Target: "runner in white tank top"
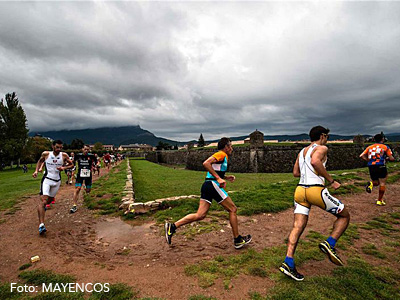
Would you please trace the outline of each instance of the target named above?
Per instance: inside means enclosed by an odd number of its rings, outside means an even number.
[[[293,169],[293,175],[301,178],[295,191],[294,200],[295,200],[294,221],[293,228],[289,236],[287,252],[286,257],[279,270],[289,277],[297,281],[303,280],[304,276],[297,272],[294,261],[294,256],[298,241],[306,226],[308,221],[308,215],[312,205],[317,206],[338,217],[334,223],[331,235],[327,240],[319,244],[320,250],[325,253],[332,262],[337,265],[343,265],[342,261],[336,253],[335,248],[336,242],[344,232],[349,224],[350,216],[347,210],[341,202],[330,194],[327,188],[325,188],[325,180],[327,180],[335,190],[340,187],[340,183],[334,181],[331,175],[326,171],[325,167],[327,160],[327,156],[328,148],[325,146],[329,136],[329,130],[321,126],[317,126],[312,128],[310,132],[311,144],[300,151]]]
[[[301,150],[299,157],[300,178],[299,185],[302,186],[319,186],[317,185],[325,186],[325,177],[318,175],[311,163],[311,155],[318,146],[315,142],[311,147],[307,147]],[[323,162],[323,166],[325,167],[327,159]],[[308,148],[308,150],[304,156],[304,151]]]
[[[62,141],[58,140],[57,141],[53,141],[52,145],[53,151],[44,151],[41,156],[37,164],[36,169],[32,176],[36,179],[38,172],[42,170],[43,165],[45,163],[46,169],[41,182],[40,201],[38,206],[39,224],[39,234],[43,234],[47,231],[44,224],[45,214],[45,209],[46,205],[50,203],[54,198],[61,184],[61,171],[68,169],[73,167],[73,164],[66,153],[61,152],[62,148]],[[63,166],[65,162],[67,164]]]

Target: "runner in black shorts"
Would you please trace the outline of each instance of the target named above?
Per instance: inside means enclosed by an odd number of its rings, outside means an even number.
[[[384,137],[381,133],[374,136],[374,140],[376,143],[366,148],[360,156],[364,160],[368,162],[368,166],[371,180],[366,187],[366,192],[371,193],[374,186],[379,186],[379,196],[377,200],[376,199],[376,204],[381,206],[387,204],[383,199],[384,194],[386,190],[386,180],[388,175],[386,165],[386,160],[393,161],[395,160],[391,150],[388,146],[384,145]]]
[[[75,190],[73,198],[73,206],[70,210],[70,213],[75,213],[77,210],[77,203],[80,191],[84,182],[87,194],[91,191],[92,181],[93,165],[97,164],[97,159],[93,154],[89,153],[89,146],[85,145],[82,149],[82,153],[75,155],[74,160],[74,164],[76,163],[78,164],[77,169],[77,176],[75,186]]]
[[[237,208],[228,194],[224,189],[226,185],[225,179],[231,182],[235,181],[235,176],[231,175],[227,176],[225,174],[228,164],[228,157],[232,152],[233,150],[230,139],[226,138],[222,138],[218,144],[218,152],[211,156],[205,161],[204,160],[203,165],[208,172],[205,181],[202,186],[201,191],[201,196],[199,206],[197,213],[189,214],[175,223],[165,223],[165,235],[168,244],[171,244],[172,236],[179,227],[192,222],[201,220],[205,218],[213,200],[225,208],[229,213],[229,218],[232,229],[234,240],[234,247],[238,249],[251,242],[251,235],[243,236],[239,235],[237,217]]]

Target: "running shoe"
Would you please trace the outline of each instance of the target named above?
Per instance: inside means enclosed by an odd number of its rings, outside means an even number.
[[[70,210],[70,212],[71,214],[76,212],[77,211],[77,207],[75,204]]]
[[[176,228],[175,224],[171,223],[165,223],[165,237],[168,244],[171,244],[172,237],[175,232],[176,232]]]
[[[251,242],[252,238],[251,235],[247,235],[243,237],[243,236],[240,235],[236,238],[234,238],[234,246],[236,249],[240,249],[241,248],[245,245]]]
[[[55,197],[51,202],[51,204],[55,204]]]
[[[373,182],[371,181],[369,181],[366,186],[365,188],[367,193],[371,193],[373,188]]]
[[[45,209],[45,210],[50,209],[51,205],[50,207],[50,204],[46,204]]]
[[[294,268],[290,268],[284,261],[279,269],[280,271],[289,277],[297,281],[301,281],[304,280],[304,276],[302,274],[298,273],[295,267]]]
[[[382,206],[386,205],[386,201],[385,203],[384,200],[377,200],[376,203],[377,205]]]
[[[39,234],[42,235],[47,231],[47,230],[44,225],[44,224],[40,226],[39,227]]]
[[[343,262],[336,253],[335,248],[331,247],[330,244],[326,241],[325,241],[319,244],[319,246],[320,250],[327,255],[331,262],[337,265],[342,266],[345,264]]]

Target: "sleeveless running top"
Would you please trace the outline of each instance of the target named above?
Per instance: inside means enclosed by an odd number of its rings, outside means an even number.
[[[63,160],[62,152],[61,152],[56,156],[53,151],[51,152],[50,152],[46,160],[45,159],[46,169],[44,176],[46,178],[55,181],[60,181],[61,179],[61,174],[59,170],[57,170],[58,167],[62,167],[64,163]]]
[[[228,157],[226,153],[222,151],[219,151],[211,156],[217,159],[217,162],[213,163],[211,166],[216,173],[217,173],[220,178],[224,179],[228,166]],[[216,178],[209,172],[207,172],[206,179],[207,180],[211,180],[216,181]]]
[[[299,185],[302,186],[312,186],[319,185],[324,186],[325,184],[325,179],[323,176],[319,176],[313,167],[311,163],[311,155],[314,150],[314,149],[319,146],[317,144],[313,144],[309,149],[304,157],[304,154],[305,148],[302,149],[299,156],[300,178]],[[325,168],[326,162],[326,161],[323,164]]]

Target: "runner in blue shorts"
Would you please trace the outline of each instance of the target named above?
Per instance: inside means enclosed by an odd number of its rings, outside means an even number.
[[[225,210],[229,212],[229,218],[233,233],[234,241],[234,247],[238,249],[251,242],[251,235],[239,236],[237,216],[237,208],[228,194],[224,189],[226,185],[225,179],[231,182],[235,181],[235,176],[231,175],[225,175],[228,165],[228,156],[232,153],[233,149],[230,139],[226,138],[222,138],[218,143],[218,152],[211,156],[205,161],[204,160],[203,165],[208,172],[205,181],[202,186],[201,191],[201,196],[198,211],[188,215],[174,223],[165,223],[165,235],[168,244],[171,244],[171,240],[173,235],[180,226],[204,219],[206,216],[213,200],[225,208]]]

